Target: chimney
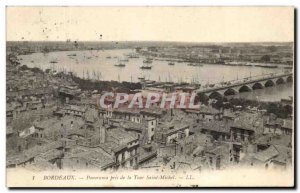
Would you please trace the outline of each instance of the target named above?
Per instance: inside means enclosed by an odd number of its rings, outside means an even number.
[[[105,124],[99,126],[100,143],[101,144],[105,143],[106,139],[106,129],[104,125]],[[103,122],[104,124],[104,119]]]
[[[65,101],[68,105],[69,101],[69,97],[66,97],[65,100],[67,101]]]
[[[27,139],[25,141],[25,149],[28,150],[28,146],[29,146]]]

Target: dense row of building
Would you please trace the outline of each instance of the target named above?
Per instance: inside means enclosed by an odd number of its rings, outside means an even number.
[[[293,129],[292,118],[286,119],[281,119],[262,110],[252,109],[244,111],[228,109],[216,110],[210,105],[203,105],[198,109],[162,109],[154,103],[150,109],[128,108],[99,108],[96,101],[103,91],[82,91],[69,75],[62,73],[56,74],[41,72],[34,72],[30,69],[21,69],[14,54],[8,55],[7,68],[6,111],[7,123],[7,160],[6,164],[7,168],[23,167],[33,169],[68,169],[77,170],[82,169],[105,170],[134,169],[152,169],[158,171],[166,169],[176,170],[191,170],[222,169],[239,166],[254,166],[268,168],[285,168],[292,165],[293,157]],[[162,87],[166,93],[169,87]],[[140,92],[147,92],[146,88]],[[114,102],[113,99],[106,102]]]
[[[246,65],[248,63],[269,63],[291,65],[293,64],[293,43],[287,43],[278,45],[253,43],[254,44],[241,44],[203,45],[185,46],[155,47],[151,47],[147,49],[141,49],[139,52],[145,55],[164,58],[168,58],[174,60],[196,62],[204,63],[209,64],[209,63],[216,64]]]

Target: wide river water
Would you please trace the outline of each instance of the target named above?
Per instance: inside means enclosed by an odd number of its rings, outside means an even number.
[[[44,70],[48,68],[53,70],[62,71],[70,71],[76,73],[79,77],[100,79],[110,81],[110,80],[134,82],[138,82],[139,81],[138,77],[145,77],[146,79],[158,81],[187,82],[198,82],[203,85],[209,83],[208,84],[239,79],[251,76],[257,76],[266,74],[282,72],[284,70],[280,68],[269,68],[245,66],[233,66],[205,64],[201,67],[189,66],[184,62],[175,62],[175,65],[168,65],[169,62],[161,60],[155,59],[153,61],[151,70],[147,70],[139,69],[145,59],[146,58],[141,56],[138,58],[129,58],[129,62],[122,62],[127,65],[124,67],[113,66],[120,63],[120,59],[124,58],[128,54],[135,52],[130,49],[119,49],[117,50],[102,50],[80,51],[73,51],[51,52],[46,54],[40,53],[35,53],[28,55],[20,55],[19,57],[21,65],[26,65],[29,67],[37,67]],[[255,99],[263,101],[276,101],[289,96],[293,96],[293,86],[290,82],[289,84],[280,85],[273,87],[246,93],[242,93],[235,96],[250,99]]]

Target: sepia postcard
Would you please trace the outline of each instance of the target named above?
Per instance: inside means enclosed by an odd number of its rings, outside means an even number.
[[[11,188],[18,187],[93,187],[97,188],[134,187],[295,187],[294,84],[294,7],[167,7],[146,7],[22,6],[7,6],[6,11],[6,186]]]

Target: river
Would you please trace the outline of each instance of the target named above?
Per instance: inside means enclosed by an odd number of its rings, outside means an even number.
[[[251,76],[258,76],[264,74],[276,73],[284,71],[280,68],[268,68],[248,66],[231,66],[211,64],[204,64],[200,67],[194,66],[188,66],[186,62],[177,62],[173,65],[168,65],[168,61],[158,60],[154,59],[153,61],[151,70],[144,70],[140,69],[140,66],[146,58],[142,56],[138,58],[129,58],[129,62],[125,62],[126,66],[124,67],[118,67],[113,65],[119,64],[119,58],[124,58],[125,55],[135,52],[134,50],[128,49],[117,49],[115,50],[99,50],[77,51],[71,51],[51,52],[46,54],[40,53],[35,53],[28,55],[20,55],[19,57],[21,65],[26,65],[29,67],[37,67],[44,70],[48,68],[53,70],[62,71],[70,71],[76,73],[77,76],[87,78],[87,77],[97,79],[111,81],[109,80],[135,82],[139,81],[138,77],[145,77],[146,79],[158,81],[187,82],[198,82],[203,85],[208,83],[210,84],[219,82],[239,79]],[[251,99],[266,100],[279,100],[293,95],[293,84],[285,84],[274,87],[247,93],[241,93],[234,97],[239,97]]]

